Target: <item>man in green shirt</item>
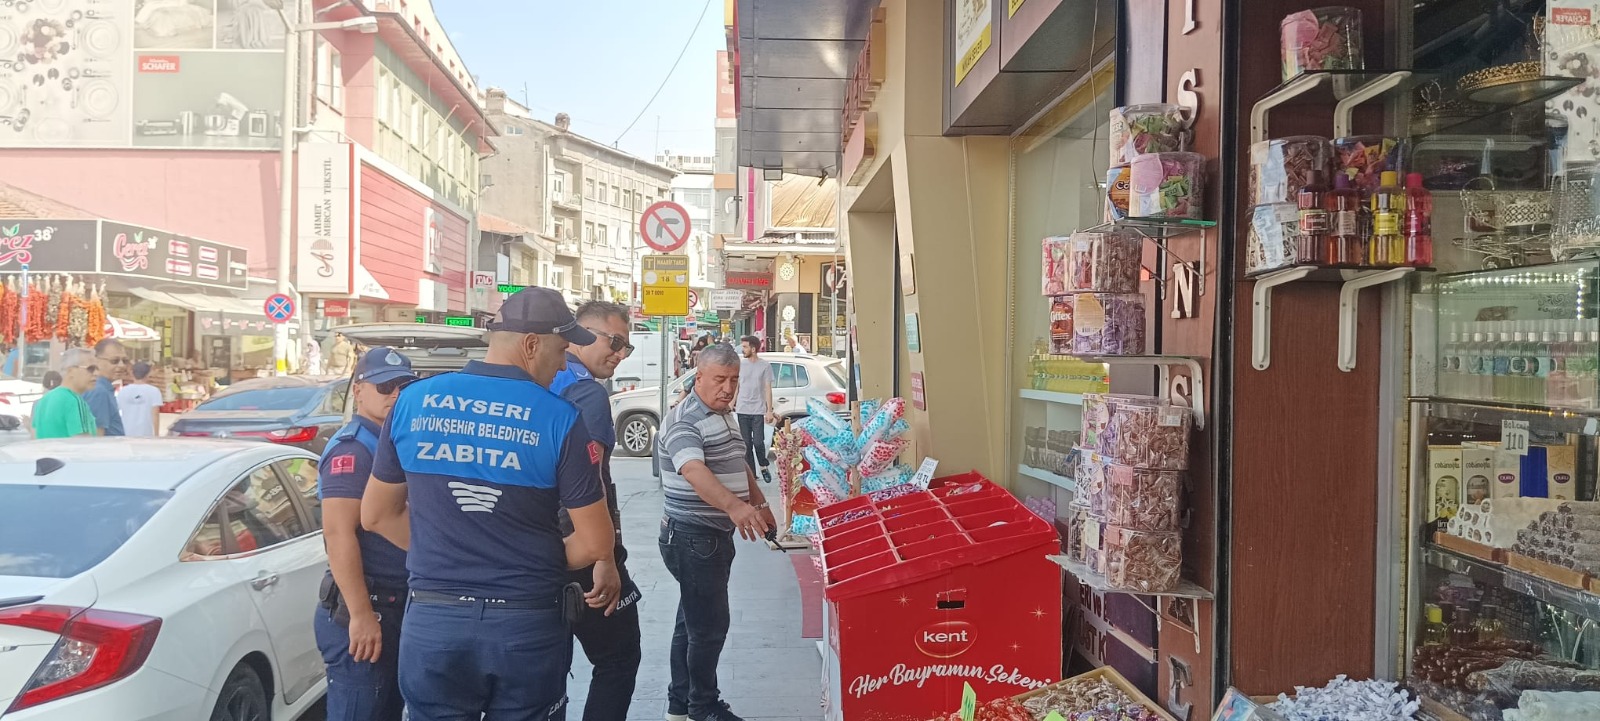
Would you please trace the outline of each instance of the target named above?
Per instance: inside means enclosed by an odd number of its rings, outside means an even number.
[[[95,435],[96,429],[94,415],[82,396],[95,385],[96,367],[93,352],[87,349],[70,349],[62,355],[62,384],[42,396],[34,405],[32,419],[34,436],[39,439],[69,438],[74,436]]]

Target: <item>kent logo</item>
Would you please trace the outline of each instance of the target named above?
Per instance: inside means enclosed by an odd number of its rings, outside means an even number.
[[[930,657],[943,659],[956,657],[971,649],[975,643],[971,624],[964,621],[945,621],[926,626],[916,632],[915,644],[919,651]]]

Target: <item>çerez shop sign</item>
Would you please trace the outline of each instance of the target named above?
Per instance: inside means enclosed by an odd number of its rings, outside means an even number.
[[[24,264],[31,272],[92,273],[138,277],[163,282],[174,282],[242,290],[247,284],[246,253],[244,249],[149,228],[110,221],[30,219],[26,220],[0,220],[0,273],[20,273]]]

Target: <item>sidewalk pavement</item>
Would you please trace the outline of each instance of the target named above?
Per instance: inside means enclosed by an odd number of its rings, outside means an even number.
[[[787,555],[760,544],[739,541],[730,591],[732,626],[720,663],[719,682],[724,698],[736,713],[750,721],[811,721],[821,719],[821,663],[815,639],[801,639],[801,601],[793,567]],[[643,659],[629,720],[661,721],[666,711],[666,688],[669,681],[669,649],[677,607],[678,585],[663,565],[657,543],[663,502],[657,479],[651,475],[649,459],[614,459],[613,470],[622,507],[624,541],[629,553],[628,568],[642,592],[641,611]],[[566,718],[581,720],[591,669],[580,648],[575,646],[573,676],[567,685],[573,701]],[[775,485],[767,486],[769,495],[775,495]]]

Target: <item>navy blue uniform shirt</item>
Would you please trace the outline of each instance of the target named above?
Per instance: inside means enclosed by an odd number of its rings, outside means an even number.
[[[382,429],[372,421],[357,415],[352,421],[334,434],[318,463],[318,498],[361,499],[373,466],[373,457]],[[358,527],[356,531],[365,576],[390,589],[403,588],[407,581],[406,552],[379,535]]]
[[[559,507],[582,508],[604,499],[598,471],[605,448],[590,439],[576,408],[515,367],[471,360],[462,371],[433,376],[411,384],[401,392],[385,427],[375,455],[373,477],[387,483],[407,483],[411,532],[408,566],[411,589],[447,594],[554,603],[567,576],[565,549],[556,519]]]
[[[620,564],[626,559],[626,553],[622,543],[622,528],[618,495],[610,470],[610,461],[616,440],[609,393],[575,355],[568,353],[568,366],[558,373],[550,386],[550,390],[559,394],[578,408],[582,419],[592,438],[604,445],[604,456],[601,465],[601,477],[606,491],[608,507],[616,533],[615,560]],[[562,532],[568,536],[573,532],[570,519],[563,508],[560,518]]]
[[[116,390],[112,381],[103,376],[98,376],[92,389],[83,394],[83,399],[89,406],[96,420],[96,424],[103,432],[104,436],[125,436],[124,429],[116,396]]]

